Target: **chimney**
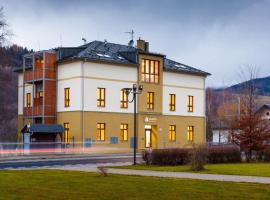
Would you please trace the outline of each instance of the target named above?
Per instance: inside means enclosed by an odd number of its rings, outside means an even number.
[[[142,40],[140,37],[137,41],[137,48],[143,51],[148,52],[149,52],[149,42],[145,42],[145,40]]]

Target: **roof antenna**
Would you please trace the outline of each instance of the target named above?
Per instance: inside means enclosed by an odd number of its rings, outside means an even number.
[[[133,46],[134,44],[134,33],[135,33],[133,29],[132,30],[128,32],[124,32],[130,34],[131,38],[131,39],[128,44],[129,46]]]
[[[85,42],[84,43],[85,45],[87,40],[84,38],[81,39]]]

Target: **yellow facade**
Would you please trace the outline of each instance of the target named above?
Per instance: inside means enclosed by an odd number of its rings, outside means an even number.
[[[84,136],[84,141],[91,139],[92,144],[100,146],[116,147],[127,148],[131,148],[131,138],[133,137],[134,129],[133,114],[105,112],[63,112],[57,114],[58,124],[63,124],[67,122],[70,124],[70,137],[74,139],[75,143],[82,141]],[[138,114],[138,134],[137,138],[138,144],[138,149],[143,149],[146,147],[145,140],[146,139],[145,134],[146,127],[151,126],[152,134],[151,148],[160,148],[183,147],[190,147],[193,143],[205,143],[205,119],[202,117],[175,116]],[[105,141],[97,141],[97,123],[104,123],[106,127],[105,130]],[[121,124],[128,124],[128,141],[121,141],[120,136],[121,136],[121,132],[120,128]],[[169,125],[176,125],[176,137],[175,141],[169,141]],[[188,141],[187,132],[188,126],[194,126],[194,135],[193,142]],[[111,138],[117,138],[118,143],[111,143]],[[84,119],[84,123],[82,123],[82,119]]]

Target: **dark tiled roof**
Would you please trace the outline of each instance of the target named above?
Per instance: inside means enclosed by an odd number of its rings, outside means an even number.
[[[62,125],[56,124],[31,124],[29,128],[28,129],[27,124],[22,130],[22,132],[31,131],[29,132],[38,133],[62,133],[64,130]]]
[[[93,41],[89,43],[78,47],[67,48],[61,47],[55,50],[61,53],[58,53],[58,62],[66,61],[67,60],[82,59],[98,61],[103,61],[112,63],[127,64],[138,64],[137,59],[139,53],[154,55],[161,56],[165,57],[164,62],[164,70],[167,71],[192,74],[206,76],[211,74],[203,71],[189,66],[169,59],[168,60],[163,54],[159,54],[151,52],[145,52],[131,46],[112,43],[99,41]],[[20,72],[20,69],[15,70]]]
[[[179,72],[188,73],[192,73],[200,75],[211,75],[208,73],[203,71],[186,65],[169,59],[165,58],[164,63],[164,70],[168,71]]]
[[[122,52],[131,52],[135,54],[136,54],[137,50],[136,48],[127,45],[123,45],[105,42],[98,41],[94,41],[84,45],[88,47],[72,57],[77,58],[83,58],[97,60],[101,60],[111,62],[121,63],[132,64],[137,64],[133,62],[124,57]]]

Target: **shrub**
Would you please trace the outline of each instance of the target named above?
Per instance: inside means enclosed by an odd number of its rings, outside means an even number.
[[[192,158],[190,158],[192,149],[184,148],[173,148],[169,149],[160,149],[146,150],[142,152],[142,157],[143,159],[147,165],[177,165],[186,164],[191,161]],[[232,163],[241,162],[241,153],[238,147],[234,146],[212,146],[208,147],[204,146],[204,153],[207,152],[207,159],[206,159],[208,163]],[[270,161],[270,147],[268,153],[269,154],[265,153],[265,159],[269,159],[267,160]],[[201,156],[198,154],[202,152],[197,152],[199,153],[193,156]]]
[[[146,164],[161,165],[175,165],[186,164],[188,161],[188,155],[189,149],[179,148],[173,148],[171,149],[155,149],[150,151],[148,150],[147,152],[147,150],[143,152],[143,160],[144,160]]]
[[[263,153],[264,161],[270,162],[270,147],[267,147],[264,151]]]
[[[241,153],[239,148],[235,146],[212,146],[208,148],[208,163],[232,163],[241,162]]]
[[[195,171],[199,171],[204,169],[204,165],[207,163],[208,149],[205,145],[197,145],[192,148],[189,153],[189,162],[191,170]]]

